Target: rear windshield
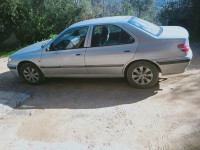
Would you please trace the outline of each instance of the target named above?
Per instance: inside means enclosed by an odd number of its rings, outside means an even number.
[[[159,36],[161,34],[162,30],[162,28],[154,24],[139,18],[133,17],[133,18],[129,20],[129,23],[140,28],[141,29],[146,31],[156,36]]]

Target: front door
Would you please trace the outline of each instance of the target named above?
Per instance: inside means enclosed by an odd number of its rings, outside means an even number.
[[[134,54],[137,48],[137,43],[135,39],[123,29],[115,25],[99,25],[93,27],[92,35],[91,40],[91,46],[87,49],[85,57],[86,65],[87,69],[90,74],[107,74],[115,76],[116,75],[122,75],[122,71],[125,64],[134,57]]]
[[[65,32],[52,43],[49,51],[44,51],[41,58],[42,65],[42,69],[46,76],[55,76],[59,77],[60,76],[62,77],[75,74],[86,74],[88,73],[85,66],[85,62],[84,60],[86,48],[85,47],[86,40],[88,29],[88,27],[83,27],[79,28],[76,28],[70,29]]]

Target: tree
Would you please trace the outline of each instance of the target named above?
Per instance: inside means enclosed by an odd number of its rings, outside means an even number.
[[[146,14],[151,12],[153,9],[153,5],[155,1],[156,0],[130,0],[130,1],[132,5],[133,9],[135,9],[137,13],[137,17],[139,17],[139,18],[143,16],[141,15],[146,15]]]
[[[193,0],[191,1],[192,5],[192,15],[191,19],[192,19],[194,24],[193,27],[193,35],[196,36],[200,37],[200,0]]]
[[[140,17],[147,20],[152,21],[155,16],[154,6],[154,0],[3,0],[0,4],[0,41],[5,38],[8,33],[14,33],[20,41],[22,45],[26,44],[30,44],[37,41],[48,38],[50,34],[57,34],[72,24],[79,21],[94,18],[105,16],[124,15],[131,15]]]
[[[188,29],[192,36],[199,36],[200,38],[200,25],[199,27],[200,21],[200,1],[198,0],[180,0],[178,1],[170,2],[165,6],[163,7],[158,15],[159,20],[162,24],[163,25],[176,25],[186,27],[184,28]]]

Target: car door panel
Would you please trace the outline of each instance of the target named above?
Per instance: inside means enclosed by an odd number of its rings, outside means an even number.
[[[134,37],[132,36],[134,39],[136,41],[130,44],[121,44],[108,46],[90,47],[92,46],[91,41],[92,43],[92,36],[93,32],[91,30],[90,37],[90,41],[89,46],[86,51],[85,58],[86,67],[89,73],[92,74],[119,74],[119,75],[123,73],[123,68],[126,63],[132,59],[133,59],[135,53],[138,45],[138,40]],[[116,37],[112,37],[110,33],[110,38],[118,39]],[[126,30],[118,26],[116,26],[122,29],[123,31]],[[116,35],[116,33],[113,33],[113,35]],[[115,42],[111,42],[109,43],[113,43]]]
[[[127,46],[121,45],[112,46],[104,47],[97,47],[87,48],[86,54],[85,56],[86,66],[89,73],[94,74],[122,74],[122,70],[124,65],[128,61],[132,59],[134,55],[136,48],[136,46],[132,44],[130,45],[125,45]]]
[[[50,52],[44,52],[42,55],[42,69],[44,72],[46,76],[63,76],[63,77],[68,74],[86,74],[88,73],[85,67],[85,63],[84,58],[86,48],[82,48],[82,49],[73,50],[75,49],[62,51]]]
[[[81,27],[73,28],[68,30],[50,44],[50,51],[46,51],[44,50],[41,57],[41,61],[42,65],[41,68],[45,75],[46,76],[55,76],[64,77],[70,74],[88,74],[87,70],[85,66],[85,55],[88,35],[89,28],[88,26],[86,27]]]

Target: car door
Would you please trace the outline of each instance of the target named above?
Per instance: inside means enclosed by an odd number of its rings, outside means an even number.
[[[50,46],[49,51],[44,51],[42,54],[41,59],[42,65],[42,69],[46,76],[55,76],[62,77],[74,74],[86,74],[88,73],[85,67],[85,63],[84,59],[86,50],[85,46],[87,39],[88,27],[78,27],[80,28],[76,28],[70,29],[65,32],[53,42]]]
[[[97,26],[93,26],[93,28],[90,39],[90,44],[89,42],[90,47],[87,48],[85,58],[86,65],[87,69],[90,74],[109,74],[114,76],[117,75],[122,75],[124,65],[130,60],[134,57],[134,54],[137,48],[137,43],[136,38],[135,38],[129,34],[126,30],[121,28],[121,27],[114,25],[99,25]]]

